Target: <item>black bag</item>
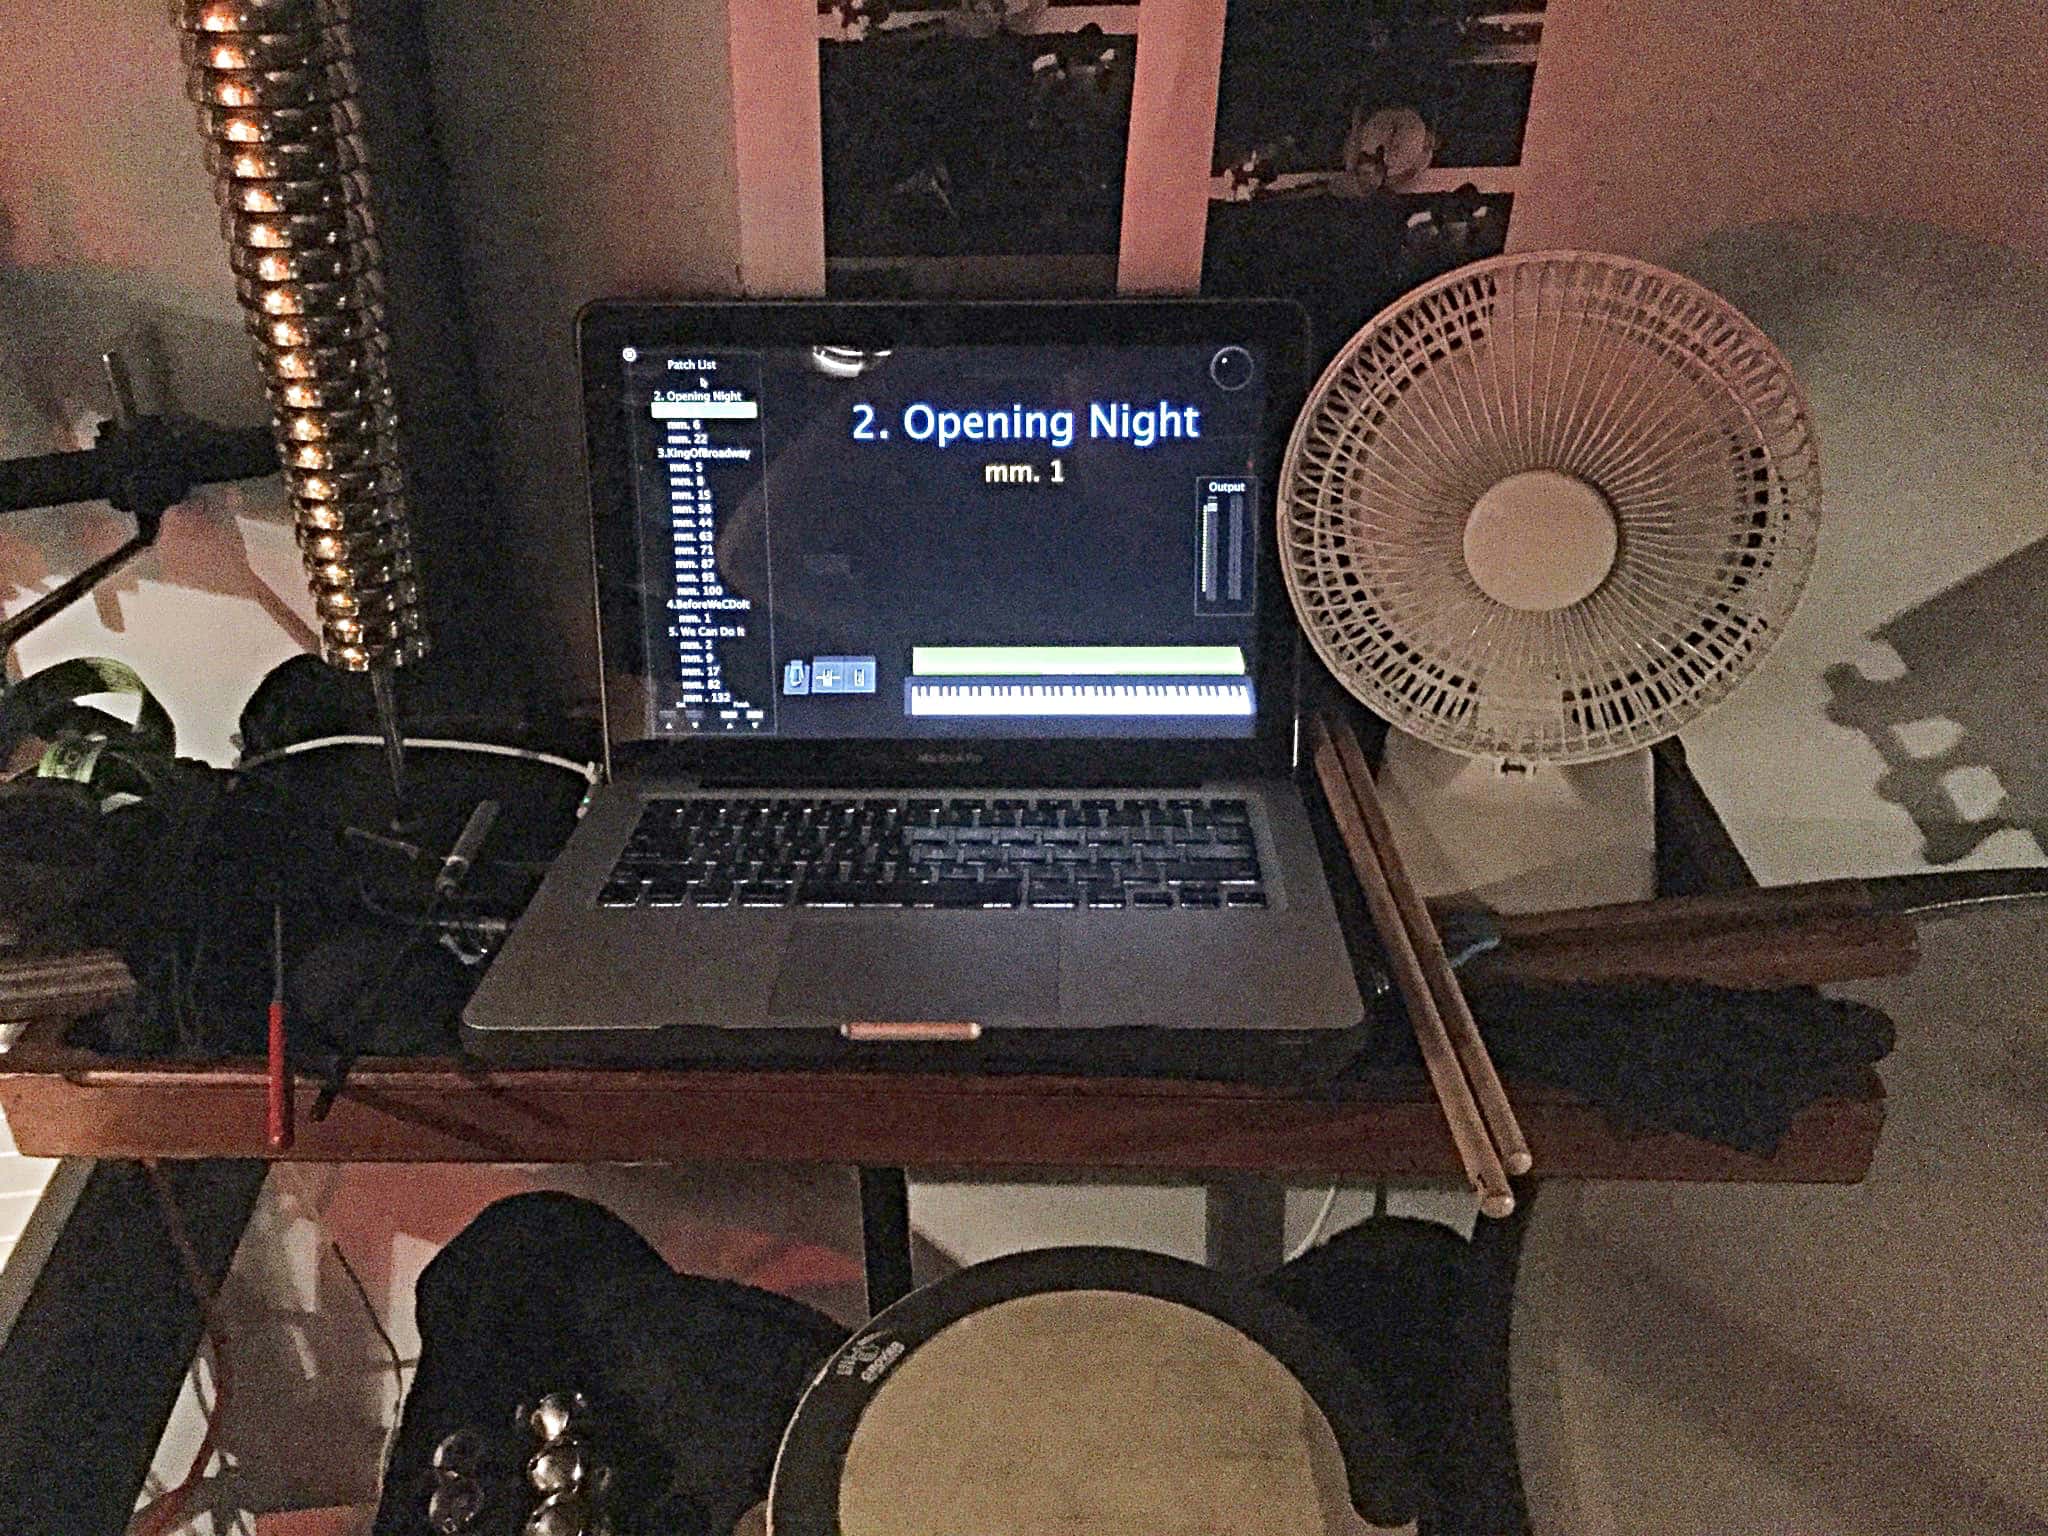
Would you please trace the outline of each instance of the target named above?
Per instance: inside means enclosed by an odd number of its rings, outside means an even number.
[[[373,1531],[379,1536],[422,1536],[436,1478],[431,1459],[443,1437],[468,1426],[483,1443],[486,1509],[472,1529],[481,1536],[518,1532],[537,1495],[524,1487],[524,1464],[535,1447],[516,1410],[550,1392],[581,1392],[589,1402],[592,1450],[615,1474],[609,1506],[622,1535],[727,1536],[739,1516],[766,1495],[779,1439],[812,1375],[847,1336],[844,1326],[799,1302],[740,1284],[676,1273],[634,1229],[596,1204],[552,1192],[515,1196],[488,1207],[427,1266],[416,1289],[421,1356],[388,1466]]]

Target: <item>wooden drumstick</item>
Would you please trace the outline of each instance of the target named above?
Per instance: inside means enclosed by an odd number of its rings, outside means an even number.
[[[1528,1173],[1534,1160],[1435,925],[1402,862],[1366,760],[1354,734],[1340,723],[1328,734],[1352,790],[1357,809],[1413,945],[1451,1041],[1505,1169],[1514,1176]]]
[[[1312,759],[1332,816],[1381,937],[1394,978],[1403,995],[1423,1060],[1455,1147],[1484,1214],[1497,1219],[1511,1214],[1516,1203],[1507,1175],[1464,1074],[1385,873],[1375,855],[1332,736],[1319,725]]]

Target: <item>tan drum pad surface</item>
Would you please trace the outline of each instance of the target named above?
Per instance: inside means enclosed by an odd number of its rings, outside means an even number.
[[[1119,1292],[1079,1291],[1031,1296],[999,1304],[947,1327],[897,1365],[860,1420],[846,1459],[839,1514],[844,1536],[1298,1536],[1368,1530],[1349,1509],[1336,1442],[1321,1414],[1293,1375],[1254,1341],[1204,1313],[1171,1302]]]

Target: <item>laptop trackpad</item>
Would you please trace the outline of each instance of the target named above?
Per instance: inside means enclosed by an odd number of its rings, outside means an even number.
[[[1058,1013],[1059,933],[1055,924],[1018,915],[950,921],[945,914],[925,913],[903,920],[797,919],[789,936],[769,1005],[775,1018],[900,1022],[1049,1023]]]

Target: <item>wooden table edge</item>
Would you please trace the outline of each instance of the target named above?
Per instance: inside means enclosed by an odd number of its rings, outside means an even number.
[[[285,1155],[265,1143],[262,1062],[112,1062],[87,1052],[28,1043],[0,1056],[0,1098],[20,1152],[40,1156],[281,1158],[295,1161],[856,1163],[986,1169],[1082,1169],[1155,1173],[1256,1172],[1276,1175],[1457,1178],[1459,1166],[1440,1112],[1422,1080],[1288,1086],[1180,1079],[940,1074],[875,1071],[497,1067],[453,1058],[365,1059],[325,1122],[310,1121],[314,1081],[297,1083],[298,1144]],[[1621,1133],[1603,1112],[1558,1089],[1509,1085],[1536,1154],[1537,1177],[1852,1183],[1867,1173],[1884,1117],[1883,1087],[1873,1071],[1857,1094],[1819,1101],[1799,1115],[1776,1154],[1767,1158],[1682,1135]]]

